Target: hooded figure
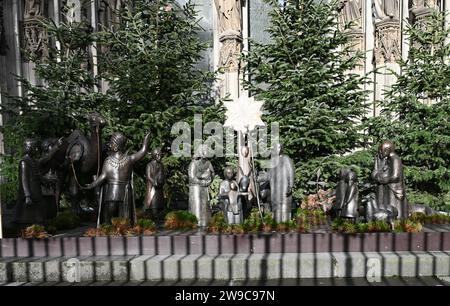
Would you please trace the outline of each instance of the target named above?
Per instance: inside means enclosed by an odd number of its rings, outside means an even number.
[[[294,181],[295,169],[292,160],[286,155],[282,153],[282,144],[276,144],[275,149],[275,155],[271,159],[271,166],[269,175],[271,194],[271,203],[275,221],[279,223],[288,221],[291,219],[292,201],[292,193],[294,185]]]
[[[48,218],[48,209],[42,191],[42,185],[47,185],[52,182],[42,176],[41,171],[45,164],[49,162],[62,144],[62,139],[59,139],[55,144],[53,148],[47,152],[39,159],[37,159],[39,148],[36,140],[32,139],[26,139],[24,142],[24,151],[25,155],[19,163],[19,186],[17,202],[16,222],[20,224],[43,224]]]
[[[200,145],[195,152],[194,157],[189,166],[188,174],[189,178],[189,211],[197,217],[199,227],[207,227],[211,215],[211,208],[209,204],[209,187],[213,180],[214,176],[214,170],[211,163],[207,159],[207,145]]]
[[[352,171],[348,170],[345,179],[346,185],[344,198],[342,204],[340,216],[344,218],[347,218],[355,220],[359,216],[358,212],[359,204],[359,199],[357,178],[356,174]]]
[[[371,176],[377,185],[376,190],[376,197],[377,205],[379,210],[391,210],[393,206],[397,209],[399,218],[404,219],[408,218],[408,208],[403,171],[403,166],[400,157],[395,152],[395,147],[393,143],[389,141],[385,141],[379,146],[379,151],[375,159],[375,167]]]
[[[163,188],[166,179],[164,167],[161,161],[162,155],[161,149],[157,148],[152,153],[153,160],[147,165],[145,174],[146,180],[146,193],[145,197],[144,204],[145,209],[151,209],[155,215],[164,209],[164,201]]]
[[[101,173],[97,179],[85,188],[92,189],[98,186],[102,187],[100,195],[100,208],[97,226],[104,223],[111,224],[111,219],[117,217],[129,219],[132,226],[136,221],[136,216],[133,189],[132,174],[134,164],[142,159],[145,155],[147,151],[150,138],[150,133],[145,136],[142,148],[137,152],[131,155],[126,152],[126,146],[127,138],[121,133],[114,133],[109,142],[110,150],[109,156],[105,159]]]

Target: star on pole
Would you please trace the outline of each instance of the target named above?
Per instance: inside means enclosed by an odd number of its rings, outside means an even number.
[[[231,127],[236,131],[240,131],[246,133],[253,130],[258,126],[265,126],[265,123],[261,120],[263,102],[255,101],[254,97],[248,97],[244,96],[239,98],[237,102],[233,101],[227,102],[223,102],[226,109],[226,120],[223,127]]]

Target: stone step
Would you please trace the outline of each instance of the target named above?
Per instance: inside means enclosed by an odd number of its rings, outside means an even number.
[[[346,253],[338,252],[336,253],[308,253],[294,254],[290,253],[252,254],[224,254],[216,256],[200,255],[89,256],[69,258],[65,257],[41,257],[19,258],[12,257],[0,259],[0,282],[81,282],[104,281],[159,281],[182,280],[258,280],[327,278],[362,277],[372,277],[376,278],[397,276],[404,277],[450,276],[450,252],[360,252]]]

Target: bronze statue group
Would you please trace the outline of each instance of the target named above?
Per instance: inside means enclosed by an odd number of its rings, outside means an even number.
[[[41,147],[33,138],[24,141],[24,155],[19,164],[19,185],[16,222],[20,224],[43,224],[56,216],[64,183],[67,181],[72,208],[76,214],[81,214],[80,197],[81,190],[95,190],[98,213],[97,226],[111,223],[111,219],[116,217],[129,219],[133,225],[136,221],[136,210],[133,179],[133,166],[149,152],[150,133],[146,135],[140,151],[130,154],[127,150],[127,137],[119,132],[114,133],[109,140],[107,157],[103,159],[100,132],[106,121],[99,114],[90,114],[88,118],[91,128],[90,137],[84,136],[78,129],[66,138],[43,140]],[[246,215],[252,207],[258,207],[260,211],[270,212],[277,223],[290,221],[292,217],[293,205],[293,194],[295,171],[293,162],[283,151],[282,145],[278,143],[274,146],[269,168],[257,174],[247,144],[240,148],[245,161],[237,167],[237,171],[232,167],[225,167],[223,180],[220,184],[218,196],[218,205],[211,208],[209,188],[215,178],[215,172],[211,163],[207,158],[208,146],[198,145],[188,169],[189,185],[189,211],[197,217],[201,229],[207,226],[213,212],[222,211],[228,224],[242,224]],[[397,154],[393,143],[386,141],[380,145],[371,178],[375,184],[375,196],[363,206],[360,205],[357,174],[349,169],[342,169],[334,194],[336,199],[331,209],[332,215],[355,221],[363,217],[366,221],[379,220],[392,221],[397,218],[404,219],[408,217],[408,205],[406,196],[402,162]],[[161,160],[163,152],[158,148],[150,152],[152,159],[145,170],[146,188],[144,209],[152,211],[154,216],[165,209],[163,187],[166,181],[166,173]],[[92,173],[92,181],[83,187],[77,179],[80,173]]]

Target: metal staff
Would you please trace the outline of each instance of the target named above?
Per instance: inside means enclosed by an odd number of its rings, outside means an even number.
[[[259,187],[256,181],[255,174],[256,171],[254,161],[253,151],[251,146],[249,146],[249,150],[251,155],[251,159],[252,175],[253,180],[255,188],[257,203],[260,216],[261,220],[263,223],[265,225],[261,207],[259,197]],[[248,136],[248,126],[247,128],[247,132],[244,134]]]

